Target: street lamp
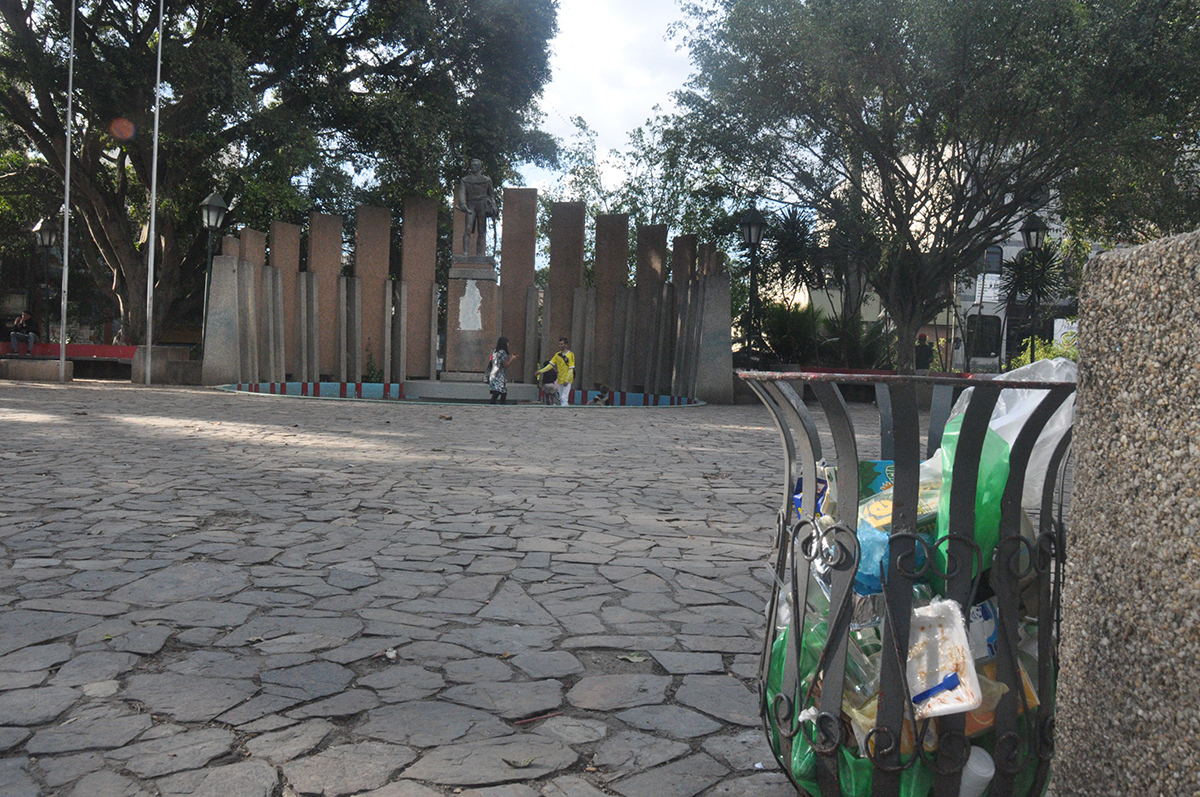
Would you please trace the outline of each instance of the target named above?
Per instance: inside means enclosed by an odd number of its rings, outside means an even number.
[[[759,338],[759,320],[760,312],[758,290],[758,251],[768,222],[754,205],[744,214],[740,222],[743,243],[750,251],[749,317],[747,335],[752,353]]]
[[[222,197],[214,191],[200,205],[203,226],[208,232],[207,256],[203,308],[201,351],[206,339],[208,314],[209,296],[213,258],[213,250],[214,234],[222,225],[228,207]]]
[[[1049,227],[1037,214],[1030,214],[1019,229],[1025,249],[1032,251],[1038,251],[1043,244]]]
[[[1044,242],[1049,227],[1037,214],[1030,214],[1021,226],[1020,231],[1025,249],[1029,253],[1029,257],[1036,257]],[[1036,335],[1036,328],[1033,303],[1030,302],[1029,310],[1030,314],[1030,336],[1029,353],[1031,366],[1035,359]]]
[[[49,265],[50,253],[57,244],[57,232],[53,223],[48,219],[40,219],[32,229],[43,256],[44,278],[42,294],[42,322],[45,326],[45,340],[49,342],[49,331],[50,327],[49,318]]]

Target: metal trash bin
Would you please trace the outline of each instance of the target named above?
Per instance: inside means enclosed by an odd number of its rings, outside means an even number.
[[[961,782],[979,778],[974,757],[995,762],[987,795],[1040,795],[1047,787],[1053,750],[1054,699],[1064,542],[1062,478],[1071,437],[1070,422],[1056,416],[1057,437],[1040,440],[1048,422],[1076,389],[1071,382],[1021,382],[928,376],[738,372],[771,413],[784,445],[784,499],[778,515],[773,555],[773,583],[759,677],[760,708],[770,747],[799,792],[821,797],[883,795],[958,797]],[[915,604],[927,599],[956,602],[966,627],[974,671],[976,643],[984,633],[987,653],[975,677],[994,709],[955,712],[918,720],[928,696],[912,693],[909,658],[927,645],[924,636],[910,649]],[[879,408],[881,461],[893,461],[892,496],[860,507],[860,448],[838,384],[874,384]],[[1002,390],[1024,390],[1029,411],[1017,430],[1007,429],[1007,472],[1001,477],[990,420]],[[815,394],[832,438],[834,467],[821,474],[823,455],[817,423],[802,398],[806,387]],[[863,541],[876,540],[871,513],[878,507],[890,508],[890,527],[882,532],[882,553],[873,561],[863,559]],[[936,526],[929,525],[930,482],[921,482],[925,468],[933,469],[939,459],[953,467],[938,486]],[[933,393],[924,466],[920,446],[919,388]],[[946,424],[954,394],[966,386],[974,389],[964,414]],[[956,669],[937,688],[953,691],[964,689]],[[1026,473],[1037,443],[1040,464],[1027,492]],[[880,580],[878,595],[860,594],[871,572]],[[872,665],[878,678],[874,702],[859,703],[870,689]],[[1022,494],[1040,496],[1036,506],[1022,509]]]

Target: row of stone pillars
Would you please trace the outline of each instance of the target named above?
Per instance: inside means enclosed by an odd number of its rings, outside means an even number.
[[[343,219],[313,212],[309,220],[306,271],[300,271],[301,228],[273,222],[269,236],[249,229],[226,239],[214,262],[203,382],[360,381],[371,367],[387,382],[437,378],[476,381],[499,334],[523,360],[510,380],[532,382],[538,361],[548,360],[562,335],[570,338],[579,363],[576,386],[694,396],[720,402],[732,401],[729,281],[720,252],[688,235],[673,239],[668,276],[667,226],[651,225],[636,228],[636,283],[628,285],[630,234],[627,214],[597,216],[593,286],[584,286],[585,210],[583,203],[554,203],[551,208],[549,278],[546,291],[535,288],[537,189],[513,188],[504,190],[500,271],[490,256],[461,252],[461,214],[455,214],[454,259],[448,286],[444,369],[438,374],[437,201],[415,196],[404,201],[401,281],[390,279],[391,212],[387,209],[363,206],[356,210],[354,263],[343,263]]]

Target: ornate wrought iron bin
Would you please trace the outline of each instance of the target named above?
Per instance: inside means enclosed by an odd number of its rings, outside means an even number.
[[[758,687],[766,735],[777,759],[801,794],[937,797],[1040,795],[1048,783],[1053,737],[1059,593],[1064,555],[1062,474],[1069,446],[1075,384],[1068,382],[979,380],[946,377],[740,372],[776,420],[785,450],[783,502],[778,514],[766,637]],[[880,420],[880,460],[864,462],[839,384],[874,385]],[[933,393],[923,460],[918,392]],[[955,393],[972,387],[963,412],[949,418]],[[803,398],[806,387],[815,395],[821,412],[810,412]],[[834,447],[823,453],[820,430],[825,429]]]

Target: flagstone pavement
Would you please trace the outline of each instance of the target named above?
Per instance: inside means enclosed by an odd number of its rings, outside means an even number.
[[[176,797],[269,797],[299,795],[518,797],[785,797],[794,794],[772,758],[759,724],[754,675],[762,639],[773,516],[782,496],[779,435],[759,405],[658,409],[456,406],[303,400],[93,382],[39,386],[0,382],[0,797]],[[864,405],[853,409],[861,428],[875,422]]]

